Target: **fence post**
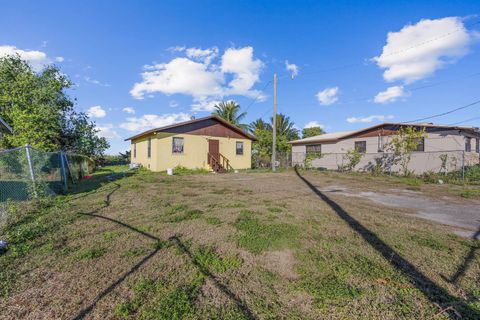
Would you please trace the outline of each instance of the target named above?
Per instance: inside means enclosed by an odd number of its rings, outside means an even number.
[[[33,185],[33,191],[34,197],[37,197],[37,195],[35,183],[35,174],[31,157],[30,148],[30,147],[27,143],[25,146],[27,160],[29,168],[31,178]]]
[[[67,179],[65,163],[64,154],[64,152],[62,151],[59,152],[61,168],[61,173],[64,187],[64,191],[67,191],[68,187],[68,183]]]

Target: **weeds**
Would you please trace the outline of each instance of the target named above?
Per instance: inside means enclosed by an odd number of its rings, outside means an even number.
[[[94,259],[102,257],[107,251],[107,249],[105,248],[95,248],[97,247],[93,248],[87,249],[79,253],[78,258],[80,260],[90,259]]]
[[[236,237],[237,244],[251,252],[257,254],[263,251],[273,249],[279,249],[285,247],[291,246],[293,242],[297,239],[299,232],[298,228],[290,224],[268,224],[262,223],[259,219],[255,217],[255,213],[247,210],[243,210],[235,223],[235,226],[240,233]]]

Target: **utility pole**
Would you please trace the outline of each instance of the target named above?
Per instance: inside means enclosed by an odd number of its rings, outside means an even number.
[[[273,134],[272,149],[272,171],[276,172],[276,90],[277,76],[275,72],[274,76],[273,83],[274,94],[273,92],[273,131],[272,136]]]

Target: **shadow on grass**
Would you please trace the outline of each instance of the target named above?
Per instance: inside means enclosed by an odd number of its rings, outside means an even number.
[[[223,292],[227,297],[235,303],[238,309],[242,312],[246,319],[257,319],[252,312],[248,307],[245,302],[238,297],[226,286],[219,281],[214,274],[213,274],[203,265],[199,262],[191,252],[187,246],[182,242],[178,235],[176,235],[169,238],[169,240],[174,242],[182,252],[188,256],[192,263],[203,275],[211,280],[217,288]]]
[[[455,283],[465,274],[472,262],[475,257],[476,250],[480,249],[480,226],[479,228],[476,232],[472,237],[476,244],[471,246],[469,252],[459,267],[456,272],[448,281],[452,283]]]
[[[396,269],[404,274],[416,288],[420,290],[431,302],[439,305],[442,309],[441,313],[447,314],[452,319],[480,319],[480,312],[468,305],[465,301],[451,295],[443,288],[438,285],[424,274],[381,239],[373,232],[367,228],[354,218],[338,204],[316,188],[316,187],[300,174],[297,168],[295,168],[296,174],[316,195],[333,209],[337,215],[349,225],[351,229],[358,233],[366,242],[380,254]]]
[[[218,289],[222,291],[228,298],[232,300],[245,316],[248,319],[256,319],[253,314],[244,301],[237,297],[228,287],[224,285],[206,268],[200,263],[196,259],[185,245],[184,245],[179,236],[175,235],[167,240],[176,245],[182,252],[188,256],[191,261],[205,277],[208,277]],[[143,265],[156,255],[163,247],[157,247],[156,249],[136,263],[133,267],[123,274],[109,286],[97,295],[93,301],[89,305],[78,312],[79,313],[72,318],[76,320],[83,319],[93,311],[99,301],[105,297],[110,293],[128,277],[134,273]],[[161,239],[151,234],[118,220],[97,214],[99,211],[110,206],[111,202],[111,196],[120,188],[119,184],[114,182],[115,187],[107,194],[103,206],[93,211],[86,213],[78,213],[79,215],[88,216],[109,221],[119,225],[154,241],[161,242]]]

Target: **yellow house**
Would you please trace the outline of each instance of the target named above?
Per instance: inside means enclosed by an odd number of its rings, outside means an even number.
[[[219,172],[236,169],[244,169],[251,168],[251,147],[255,137],[217,116],[210,116],[146,131],[126,139],[131,141],[131,163],[136,163],[153,171],[162,171],[179,166],[194,169],[207,169]]]

